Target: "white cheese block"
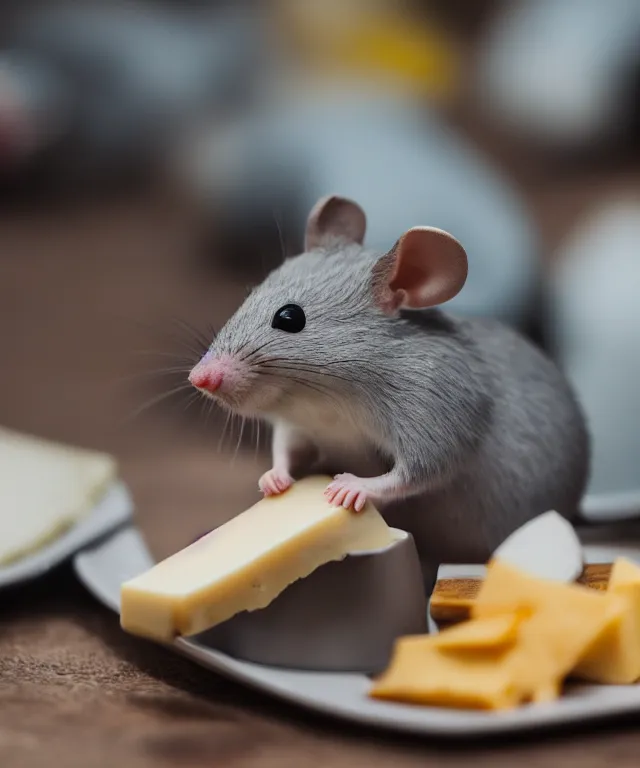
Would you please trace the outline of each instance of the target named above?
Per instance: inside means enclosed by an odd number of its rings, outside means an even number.
[[[163,642],[204,631],[242,612],[266,607],[291,583],[308,575],[325,563],[342,559],[350,552],[381,549],[393,543],[393,534],[379,513],[369,502],[360,514],[330,505],[324,496],[324,491],[331,478],[313,477],[298,482],[283,494],[263,499],[247,510],[189,546],[166,559],[144,573],[124,583],[121,590],[121,625],[128,632]]]
[[[582,546],[579,538],[571,523],[554,511],[549,511],[531,520],[512,533],[494,552],[493,559],[500,560],[513,566],[535,577],[565,582],[573,582],[581,575],[584,565]]]
[[[7,565],[41,548],[73,525],[90,511],[116,476],[117,468],[115,460],[110,455],[62,445],[0,427],[0,566]]]

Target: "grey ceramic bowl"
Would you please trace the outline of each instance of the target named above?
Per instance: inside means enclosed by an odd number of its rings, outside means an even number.
[[[194,638],[200,643],[242,660],[273,666],[319,671],[371,673],[381,671],[388,663],[394,640],[401,635],[427,632],[427,599],[424,589],[424,579],[412,535],[394,528],[395,541],[385,549],[351,554],[341,561],[326,564],[289,587],[265,609],[239,614],[223,624]]]

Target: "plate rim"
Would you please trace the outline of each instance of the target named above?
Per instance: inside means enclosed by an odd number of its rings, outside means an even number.
[[[117,477],[106,486],[87,514],[78,520],[61,534],[52,539],[44,546],[32,553],[0,567],[0,591],[7,590],[41,577],[71,558],[80,551],[112,533],[115,529],[126,525],[132,521],[134,507],[131,495],[125,483]]]

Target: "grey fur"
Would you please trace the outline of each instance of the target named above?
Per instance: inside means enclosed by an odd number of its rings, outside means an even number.
[[[248,368],[244,387],[227,405],[238,412],[295,428],[298,435],[296,476],[320,472],[349,472],[361,476],[377,476],[396,466],[407,488],[377,503],[388,521],[413,533],[422,557],[435,562],[484,562],[509,533],[531,518],[552,508],[570,519],[576,516],[589,474],[589,443],[583,415],[564,377],[540,351],[513,331],[493,321],[459,320],[438,310],[408,311],[391,318],[375,306],[370,275],[378,256],[354,244],[306,253],[287,261],[254,290],[212,344],[212,353],[236,355]],[[301,305],[308,321],[302,333],[288,333],[271,328],[273,314],[287,302]]]

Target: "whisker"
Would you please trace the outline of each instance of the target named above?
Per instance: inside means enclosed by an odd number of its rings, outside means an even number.
[[[211,339],[204,330],[196,328],[192,326],[184,320],[179,318],[174,318],[172,322],[183,330],[200,345],[206,350],[211,346]],[[214,328],[213,331],[213,339],[217,335]]]
[[[306,386],[307,388],[312,390],[322,395],[329,400],[336,406],[339,411],[342,411],[342,404],[333,394],[325,388],[313,385],[308,382],[301,379],[296,379],[295,382],[302,386]]]
[[[355,363],[360,364],[369,365],[370,361],[363,359],[352,358],[350,359],[333,359],[327,360],[321,363],[315,363],[309,360],[299,361],[310,367],[314,367],[323,368],[335,364]],[[270,362],[277,360],[282,360],[288,362],[297,362],[296,358],[286,357],[280,358],[272,358],[267,361]]]
[[[193,404],[199,401],[200,397],[200,393],[197,391],[191,394],[187,400],[183,410],[186,412]]]
[[[190,343],[194,336],[198,337],[203,334],[182,321],[171,321],[171,317],[163,316],[161,323],[146,321],[139,317],[134,317],[128,316],[126,320],[129,326],[136,326],[150,334],[157,339],[161,339],[162,343],[167,342],[172,346],[178,344],[187,348],[190,354],[194,355],[198,355],[202,352],[193,348]],[[177,325],[182,325],[181,333],[178,330]],[[188,335],[188,339],[184,339],[184,330]]]
[[[190,371],[190,367],[179,366],[166,367],[166,368],[143,371],[136,372],[119,377],[113,380],[114,384],[122,383],[149,377],[174,375],[178,373],[187,373]]]
[[[342,405],[338,399],[334,396],[333,392],[325,388],[319,384],[316,385],[302,379],[294,377],[288,377],[289,380],[316,392],[322,395],[333,402],[342,411]],[[270,376],[280,378],[275,374],[266,371],[258,370],[255,375]]]
[[[205,336],[207,339],[208,343],[207,347],[211,345],[211,340],[215,341],[219,333],[217,327],[212,323],[208,323],[206,328],[204,331]]]
[[[144,412],[172,396],[180,392],[191,388],[191,385],[187,384],[183,384],[176,387],[155,397],[148,401],[133,412],[127,421],[135,419]]]
[[[203,395],[203,397],[206,408],[204,422],[208,425],[213,414],[216,409],[217,405],[216,401]]]
[[[194,329],[183,327],[189,337],[185,339],[182,335],[173,334],[173,336],[166,332],[162,333],[166,338],[173,343],[178,343],[182,346],[192,355],[199,357],[202,355],[202,350],[193,344],[193,337],[198,335],[198,332]],[[176,319],[172,320],[173,325],[179,325],[183,322]],[[151,330],[157,330],[152,325]]]
[[[260,450],[260,431],[261,423],[259,419],[255,422],[256,424],[257,429],[256,444],[256,450],[255,454],[256,460],[258,454]]]
[[[197,361],[202,357],[208,348],[210,344],[197,341],[201,346],[194,346],[192,342],[184,342],[185,347],[189,353],[195,357]]]
[[[286,370],[295,372],[297,371],[339,379],[347,382],[354,386],[359,386],[359,379],[354,376],[342,376],[338,374],[326,371],[326,367],[336,363],[347,363],[356,362],[369,364],[369,361],[361,361],[353,359],[328,361],[327,363],[317,364],[306,360],[298,361],[294,358],[289,358],[281,357],[279,358],[265,358],[264,360],[252,361],[251,365],[255,367]],[[383,380],[386,387],[400,392],[402,388],[390,382],[386,379],[378,372],[367,369],[367,377],[374,377],[379,380]],[[295,364],[294,367],[278,365],[270,365],[275,361],[282,361]]]
[[[166,319],[170,328],[160,328],[153,326],[149,326],[150,330],[158,333],[172,345],[178,344],[186,350],[190,356],[194,356],[199,358],[202,354],[202,346],[208,347],[210,343],[205,337],[203,332],[191,326],[182,319],[170,317]]]
[[[371,364],[371,360],[363,359],[351,358],[353,359],[337,359],[328,361],[328,365],[335,364],[341,364],[354,363],[359,365],[363,365],[367,366]]]
[[[270,339],[263,344],[246,355],[240,359],[240,362],[243,362],[249,359],[254,355],[269,345],[274,343],[279,340],[275,337],[274,339]]]
[[[245,349],[250,342],[250,339],[248,339],[236,350],[236,354],[238,354]]]
[[[211,344],[211,341],[194,337],[194,339],[188,343],[185,342],[185,347],[192,358],[198,361],[205,355]]]
[[[281,226],[277,217],[275,209],[273,209],[272,213],[277,228],[279,239],[281,252],[282,262],[283,264],[287,258],[287,254],[283,235]]]
[[[234,412],[232,414],[230,429],[230,433],[232,436],[235,430],[236,432],[237,428],[237,424],[240,418],[238,414]],[[232,462],[233,464],[234,454],[232,454]]]
[[[231,419],[232,413],[231,411],[227,411],[226,419],[225,420],[218,445],[218,452],[221,451],[224,440],[229,423]]]
[[[204,350],[200,347],[193,346],[191,343],[183,342],[186,350],[192,358],[196,361],[200,359],[203,355],[206,350]]]
[[[150,356],[167,357],[175,360],[179,360],[187,364],[187,363],[191,364],[191,360],[186,358],[184,355],[179,355],[176,353],[169,352],[165,350],[133,350],[132,353],[136,355],[145,356]]]
[[[246,417],[242,415],[241,423],[238,440],[236,446],[232,460],[232,465],[234,465],[241,445],[245,426],[246,422]]]
[[[354,383],[352,378],[332,373],[329,373],[323,370],[314,370],[300,365],[296,366],[269,365],[268,363],[261,363],[260,366],[261,369],[265,368],[275,370],[306,372],[318,376],[323,376],[342,380],[350,383]]]

